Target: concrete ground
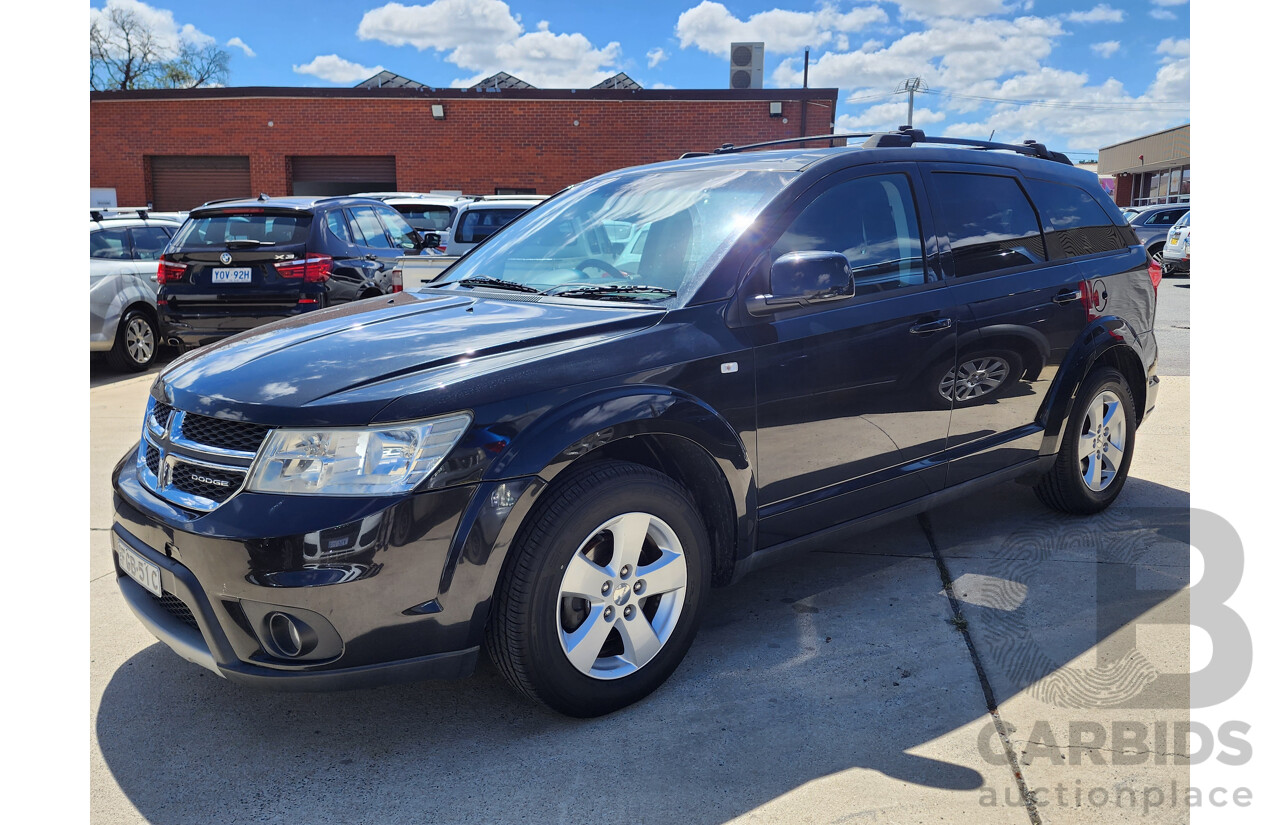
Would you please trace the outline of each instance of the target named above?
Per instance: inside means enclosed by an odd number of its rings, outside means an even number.
[[[767,569],[713,595],[706,621],[686,661],[658,693],[633,707],[595,721],[562,718],[516,697],[486,660],[473,678],[333,694],[269,694],[231,684],[180,659],[146,632],[118,596],[109,546],[111,466],[136,439],[150,376],[123,377],[96,372],[91,390],[91,806],[94,823],[270,822],[439,823],[576,822],[616,819],[648,823],[1010,822],[1017,823],[1188,822],[1186,803],[1173,804],[1190,780],[1178,727],[1187,721],[1189,655],[1189,376],[1165,377],[1157,415],[1140,430],[1129,482],[1115,506],[1096,518],[1068,518],[1045,509],[1026,486],[1008,484],[879,530],[833,542],[793,563]]]

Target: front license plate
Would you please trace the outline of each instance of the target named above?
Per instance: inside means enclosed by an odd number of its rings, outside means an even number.
[[[116,537],[115,544],[121,568],[138,583],[158,597],[163,597],[163,590],[161,582],[160,568],[144,559],[141,555],[127,546],[123,541]]]
[[[212,274],[212,283],[216,284],[227,283],[252,283],[252,269],[248,267],[237,267],[235,268],[214,268]]]

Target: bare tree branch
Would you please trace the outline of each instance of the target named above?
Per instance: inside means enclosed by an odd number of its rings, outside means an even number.
[[[99,18],[90,25],[90,87],[94,90],[117,90],[152,88],[191,88],[225,83],[229,73],[229,54],[214,43],[201,46],[182,40],[176,51],[159,42],[154,34],[132,11],[118,7],[110,7],[104,20]]]

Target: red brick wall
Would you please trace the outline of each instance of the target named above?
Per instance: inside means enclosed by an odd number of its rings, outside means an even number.
[[[1134,179],[1132,175],[1125,174],[1117,177],[1116,182],[1115,200],[1118,206],[1127,206],[1131,204],[1132,200],[1132,191]]]
[[[726,142],[742,144],[800,135],[800,101],[780,90],[763,99],[713,100],[631,99],[527,99],[471,97],[354,98],[302,96],[235,97],[233,88],[214,98],[150,98],[91,96],[91,187],[115,187],[119,204],[136,204],[151,201],[148,155],[249,155],[252,191],[280,197],[290,192],[285,160],[292,155],[395,155],[398,190],[456,189],[475,194],[493,193],[495,187],[525,187],[544,195],[611,169],[674,158],[689,150],[707,150]],[[808,103],[807,134],[828,134],[837,91],[820,90],[830,96]],[[769,100],[783,100],[783,117],[769,117]],[[445,120],[432,119],[431,103],[445,106]]]

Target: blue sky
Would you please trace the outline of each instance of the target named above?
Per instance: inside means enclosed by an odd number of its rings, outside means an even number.
[[[650,0],[643,3],[500,0],[437,0],[415,4],[310,0],[141,3],[137,0],[93,0],[91,16],[108,3],[132,9],[170,37],[221,44],[231,55],[230,86],[350,86],[383,68],[435,87],[464,86],[502,69],[543,88],[585,87],[621,70],[648,88],[726,88],[728,43],[741,40],[766,42],[765,87],[782,88],[800,86],[804,45],[811,46],[810,86],[839,87],[838,131],[894,128],[906,120],[906,97],[892,92],[907,77],[920,76],[931,91],[915,98],[915,125],[933,133],[1017,141],[1034,136],[1079,158],[1108,144],[1190,121],[1190,6],[1187,0],[901,0],[877,2],[731,2]]]

